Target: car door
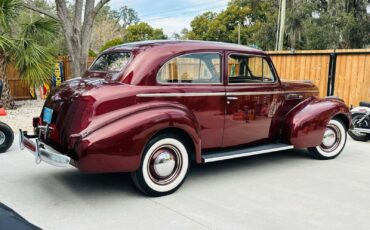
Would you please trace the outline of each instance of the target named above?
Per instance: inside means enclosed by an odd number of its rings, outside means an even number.
[[[281,84],[276,76],[270,61],[264,57],[240,53],[229,53],[226,57],[225,63],[227,70],[225,80],[227,82],[226,89],[226,97],[225,124],[223,142],[223,147],[229,147],[270,141],[274,138],[271,134],[271,124],[277,110],[282,104],[283,100],[281,92]]]
[[[175,101],[185,106],[196,118],[199,123],[199,131],[203,149],[222,148],[222,142],[224,126],[225,98],[225,87],[223,83],[222,53],[214,51],[202,51],[184,54],[175,57],[166,62],[162,67],[157,76],[157,81],[162,87],[166,85],[166,91],[175,93],[171,93],[171,97],[167,97],[162,100]]]

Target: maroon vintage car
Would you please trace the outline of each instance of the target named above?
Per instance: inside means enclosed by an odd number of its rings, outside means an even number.
[[[96,173],[119,172],[131,172],[133,180],[139,189],[148,195],[155,196],[170,194],[180,187],[188,172],[190,163],[195,162],[199,164],[295,148],[307,148],[314,157],[320,159],[332,159],[339,155],[346,143],[346,132],[350,123],[350,115],[348,109],[342,101],[336,98],[318,99],[318,89],[310,82],[285,82],[280,80],[270,58],[265,52],[239,45],[214,42],[188,41],[148,41],[120,45],[109,49],[99,56],[83,77],[67,81],[51,93],[47,99],[40,117],[33,120],[35,135],[30,135],[23,131],[20,132],[20,146],[29,150],[35,155],[37,163],[42,161],[57,166],[64,166],[71,164],[83,172]]]

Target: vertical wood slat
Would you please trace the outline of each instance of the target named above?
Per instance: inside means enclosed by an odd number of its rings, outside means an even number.
[[[279,75],[282,80],[311,80],[318,88],[320,92],[320,97],[326,96],[327,81],[329,68],[329,62],[330,56],[328,55],[317,54],[317,55],[310,54],[284,55],[274,52],[271,57]]]
[[[343,98],[347,105],[358,106],[360,101],[365,101],[369,102],[370,100],[370,54],[339,54],[337,58],[336,77],[335,88],[334,93],[341,98]]]
[[[9,81],[9,84],[13,99],[18,100],[28,99],[32,99],[30,92],[29,86],[20,79],[18,71],[12,65],[8,65],[7,68],[6,73],[8,77]],[[57,59],[58,61],[63,63],[63,69],[65,80],[67,80],[71,79],[72,75],[71,66],[67,56],[62,56]],[[94,58],[89,56],[88,61],[88,66],[90,66],[94,60]]]

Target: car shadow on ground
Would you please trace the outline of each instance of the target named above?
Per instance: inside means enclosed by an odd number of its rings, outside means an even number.
[[[57,181],[67,187],[71,191],[87,198],[91,195],[91,199],[96,199],[98,195],[106,196],[108,192],[111,196],[117,195],[122,196],[122,194],[132,197],[142,196],[135,187],[130,177],[129,173],[92,174],[85,174],[73,169],[67,170],[55,171],[52,175]],[[307,160],[312,160],[311,156],[308,154],[307,150],[293,149],[295,150],[290,150],[241,158],[201,165],[193,164],[191,168],[187,183],[191,183],[192,178],[197,178],[197,180],[205,180],[212,179],[212,177],[218,177],[218,173],[230,173],[243,171],[243,172],[257,169],[262,170],[271,166],[271,164],[280,164],[290,162],[297,162]]]

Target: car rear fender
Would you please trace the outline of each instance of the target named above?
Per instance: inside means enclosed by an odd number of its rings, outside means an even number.
[[[108,124],[103,125],[91,132],[77,143],[75,149],[79,158],[76,163],[78,168],[82,171],[89,172],[131,172],[137,170],[140,164],[143,151],[147,142],[159,132],[166,129],[171,128],[180,130],[187,134],[192,141],[194,146],[195,158],[200,160],[201,154],[201,145],[199,133],[199,126],[198,122],[193,114],[182,106],[166,103],[166,105],[153,107],[148,107],[147,109],[132,113],[115,120]]]
[[[319,99],[315,97],[309,97],[296,106],[287,114],[283,128],[282,133],[283,142],[291,144],[296,148],[303,148],[312,147],[320,145],[327,125],[330,120],[335,117],[341,120],[345,124],[347,129],[348,129],[350,122],[350,113],[347,106],[339,99],[331,98]]]

